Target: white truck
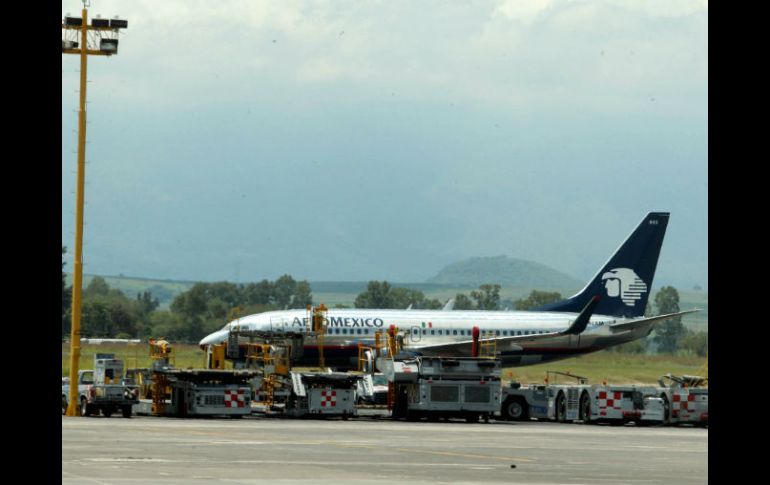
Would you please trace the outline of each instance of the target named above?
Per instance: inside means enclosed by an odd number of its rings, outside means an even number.
[[[109,417],[120,409],[124,417],[130,418],[132,414],[132,405],[138,403],[136,387],[126,385],[123,381],[123,361],[114,358],[114,354],[96,354],[94,360],[94,370],[79,370],[78,375],[78,397],[81,416],[88,416],[98,414],[100,410],[105,417]],[[70,386],[69,380],[62,380],[62,409],[64,415],[68,406]]]

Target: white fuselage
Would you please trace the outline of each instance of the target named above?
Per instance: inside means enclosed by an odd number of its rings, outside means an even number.
[[[514,311],[461,311],[350,309],[329,309],[327,315],[327,330],[324,339],[324,354],[330,356],[336,352],[344,359],[351,359],[359,343],[372,344],[376,331],[386,331],[393,325],[404,335],[405,349],[426,355],[470,356],[473,330],[477,326],[483,336],[500,338],[560,332],[565,330],[578,315],[574,313]],[[610,316],[594,315],[581,335],[559,335],[530,342],[498,342],[497,350],[507,365],[524,365],[564,358],[601,349],[638,338],[648,332],[649,328],[613,333],[608,326],[629,320]],[[304,310],[283,310],[251,315],[232,321],[224,328],[206,337],[199,343],[203,345],[225,342],[230,328],[252,331],[275,332],[309,332],[309,313]],[[449,349],[431,350],[431,346],[464,343],[469,345],[456,345]],[[305,343],[306,348],[318,348],[315,339],[310,336]]]

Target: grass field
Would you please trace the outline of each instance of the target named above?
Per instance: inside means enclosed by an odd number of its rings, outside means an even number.
[[[117,358],[124,360],[126,367],[150,367],[152,360],[149,355],[149,348],[146,342],[139,344],[86,344],[81,346],[80,369],[93,369],[94,353],[112,353]],[[174,350],[175,366],[179,368],[202,368],[204,364],[204,352],[196,345],[187,345],[179,344],[172,346]],[[62,376],[69,376],[70,358],[70,344],[62,344]]]
[[[569,372],[589,378],[590,383],[600,383],[604,381],[613,384],[655,384],[660,376],[667,373],[678,375],[687,374],[700,374],[706,359],[696,357],[682,357],[672,356],[623,354],[604,351],[553,363],[504,369],[503,380],[514,379],[524,383],[542,383],[548,370],[553,371]],[[151,363],[147,343],[127,345],[96,345],[88,344],[81,347],[80,369],[91,369],[95,353],[114,353],[116,357],[124,360],[127,367],[150,367]],[[196,345],[187,345],[179,344],[174,346],[175,366],[179,368],[201,368],[204,364],[204,352]],[[69,376],[69,344],[62,344],[62,376]]]
[[[648,355],[626,354],[604,351],[551,363],[505,369],[503,373],[504,380],[514,379],[524,383],[542,383],[546,376],[546,371],[554,371],[567,372],[589,378],[589,383],[597,384],[605,381],[611,384],[655,384],[660,376],[669,373],[676,375],[688,374],[693,375],[702,375],[703,369],[706,359],[698,357],[685,357],[662,355]],[[558,380],[558,382],[574,382],[574,380]]]

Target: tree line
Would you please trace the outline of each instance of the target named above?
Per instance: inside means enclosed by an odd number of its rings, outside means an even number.
[[[163,336],[174,341],[195,342],[220,328],[231,319],[250,314],[281,309],[303,308],[312,303],[311,287],[307,281],[297,281],[289,275],[284,275],[274,281],[264,280],[255,283],[237,284],[228,282],[196,283],[188,290],[176,296],[167,310],[159,309],[159,301],[148,291],[140,292],[132,299],[119,290],[111,288],[103,277],[94,277],[83,291],[81,306],[81,337],[122,338],[145,338]],[[66,284],[65,262],[62,266],[62,339],[69,338],[71,331],[71,308],[72,288]],[[62,246],[62,256],[67,251]]]

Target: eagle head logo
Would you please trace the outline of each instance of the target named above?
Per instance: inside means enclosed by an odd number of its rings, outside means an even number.
[[[620,297],[624,304],[628,306],[634,306],[637,300],[641,299],[641,295],[648,291],[646,283],[631,269],[627,268],[616,268],[606,272],[601,276],[609,297]]]

